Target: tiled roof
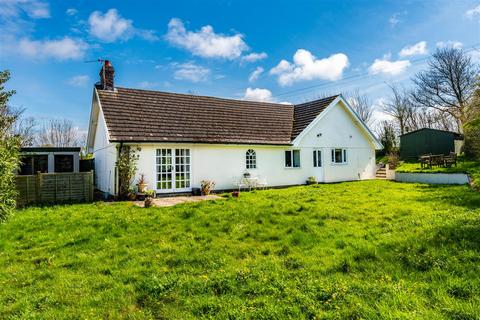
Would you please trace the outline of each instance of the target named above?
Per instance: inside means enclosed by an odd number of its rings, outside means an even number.
[[[305,104],[296,106],[281,104],[228,99],[144,90],[122,88],[116,87],[115,91],[103,90],[97,90],[111,140],[115,142],[177,142],[251,144],[288,145],[298,133],[299,129],[307,126],[321,110],[314,103],[311,111]],[[326,101],[319,104],[325,105]]]
[[[299,104],[294,106],[294,121],[292,135],[292,140],[296,138],[312,121],[334,101],[339,95],[336,95],[325,98],[301,104]]]

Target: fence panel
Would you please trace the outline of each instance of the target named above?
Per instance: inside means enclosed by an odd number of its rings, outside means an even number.
[[[70,173],[39,173],[36,175],[20,175],[16,177],[16,182],[18,191],[17,206],[21,207],[33,203],[51,203],[74,202],[89,202],[93,201],[93,171],[88,172]]]

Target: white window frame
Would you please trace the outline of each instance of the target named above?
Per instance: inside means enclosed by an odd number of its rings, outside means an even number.
[[[323,150],[318,149],[314,149],[312,154],[313,156],[313,167],[316,168],[320,168],[323,166],[322,151]]]
[[[348,153],[346,148],[332,148],[331,151],[331,164],[334,165],[344,165],[348,164]],[[342,160],[342,162],[338,162],[334,161],[336,160],[335,154],[337,150],[341,150]]]
[[[257,169],[256,152],[254,149],[248,149],[245,154],[245,163],[246,169]]]
[[[301,168],[301,154],[300,149],[292,149],[288,150],[285,150],[284,153],[284,164],[285,168],[292,169],[297,169]],[[294,152],[298,152],[299,158],[298,156],[299,161],[298,166],[295,166],[294,163]],[[290,160],[291,166],[287,166],[286,160],[287,154],[287,152],[290,152]]]

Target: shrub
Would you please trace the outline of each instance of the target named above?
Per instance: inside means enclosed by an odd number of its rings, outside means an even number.
[[[118,169],[119,187],[119,199],[127,199],[129,194],[129,190],[131,186],[132,180],[135,175],[137,168],[137,163],[139,156],[135,153],[141,149],[134,149],[129,146],[120,147],[118,160],[116,164]]]
[[[16,205],[16,197],[17,193],[15,179],[15,172],[19,164],[19,149],[21,137],[13,134],[13,127],[22,111],[13,109],[8,104],[9,98],[16,92],[12,90],[6,91],[3,85],[8,81],[10,77],[9,71],[1,71],[0,74],[0,222],[4,221],[7,217],[14,209]]]
[[[215,182],[210,180],[202,180],[201,183],[201,191],[203,195],[208,195],[212,192],[211,191],[215,186]]]
[[[14,209],[16,205],[16,200],[17,192],[15,182],[15,170],[17,169],[19,162],[19,157],[18,153],[19,149],[19,143],[18,139],[11,139],[0,140],[0,222],[4,221]]]
[[[465,137],[465,153],[467,157],[476,159],[480,159],[480,118],[479,118],[472,121],[465,125],[464,129]]]
[[[389,153],[387,157],[388,159],[388,164],[390,165],[391,169],[393,169],[397,167],[399,163],[399,157],[397,153],[395,153],[391,152],[393,153]]]

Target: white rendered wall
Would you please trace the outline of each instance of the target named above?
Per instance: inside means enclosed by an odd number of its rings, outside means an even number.
[[[375,161],[375,149],[368,136],[360,126],[354,123],[354,119],[341,103],[333,108],[299,141],[293,147],[283,146],[229,145],[207,144],[141,144],[136,181],[141,173],[145,174],[148,184],[148,188],[156,190],[156,149],[163,148],[187,148],[191,150],[191,161],[192,165],[191,182],[191,187],[199,187],[201,180],[213,180],[216,184],[215,189],[229,189],[234,188],[234,177],[239,177],[248,171],[251,175],[265,178],[270,186],[283,186],[304,184],[309,176],[315,176],[319,182],[330,182],[345,181],[374,178],[376,170]],[[301,168],[285,168],[285,150],[299,149],[301,153]],[[331,162],[331,148],[347,148],[347,164],[335,164]],[[257,169],[245,169],[245,154],[248,149],[256,150]],[[316,149],[322,150],[322,168],[313,168],[313,151]]]
[[[107,138],[107,131],[103,114],[100,110],[98,114],[96,130],[93,150],[95,165],[95,182],[96,188],[111,195],[115,195],[115,167],[117,156],[117,152],[116,145],[109,142]]]
[[[375,160],[375,148],[367,134],[357,121],[347,110],[343,103],[339,102],[336,106],[327,111],[319,121],[297,144],[304,150],[313,150],[313,148],[320,147],[324,149],[323,156],[324,160],[323,164],[324,172],[323,182],[333,182],[355,180],[371,179],[375,178],[376,169]],[[347,149],[347,164],[336,164],[331,161],[331,148],[343,148]]]
[[[401,182],[421,183],[434,184],[468,184],[470,181],[467,173],[405,173],[395,172],[395,180]]]

